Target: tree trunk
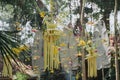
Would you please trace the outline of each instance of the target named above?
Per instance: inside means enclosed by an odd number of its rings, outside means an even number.
[[[115,51],[116,49],[115,58],[115,64],[116,76],[116,80],[119,80],[119,72],[118,59],[118,50],[117,37],[118,30],[117,29],[117,0],[115,0],[114,15],[114,22],[115,34]]]

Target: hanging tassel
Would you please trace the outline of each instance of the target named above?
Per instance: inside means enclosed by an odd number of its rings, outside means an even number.
[[[54,55],[53,51],[54,53],[53,42],[53,36],[51,36],[51,69],[53,72],[53,63],[54,59],[53,61],[53,53]]]
[[[58,35],[56,37],[56,33],[53,33],[56,31],[52,30],[49,30],[45,32],[44,37],[44,68],[45,70],[48,66],[48,70],[51,70],[53,73],[53,69],[55,68],[58,69],[59,65],[59,56],[58,51],[59,53],[58,48],[56,45],[55,47],[55,41],[59,38],[57,37]]]
[[[50,43],[48,40],[47,44],[48,42],[47,46],[48,44],[47,51],[47,59],[48,71],[50,68],[50,63],[49,65],[50,61],[50,51],[49,53],[50,49],[50,45],[49,47]]]
[[[56,65],[55,54],[55,46],[53,46],[53,51],[54,49],[53,54],[53,60],[54,64],[53,62],[53,68],[57,68],[55,67]]]
[[[44,37],[44,70],[46,70],[47,66],[47,39],[45,35]]]
[[[87,56],[88,66],[88,77],[97,77],[97,68],[96,64],[97,66],[96,62],[97,54],[91,49],[90,48],[89,53]]]
[[[54,49],[54,58],[55,68],[58,69],[59,65],[59,55],[58,46],[55,46]]]

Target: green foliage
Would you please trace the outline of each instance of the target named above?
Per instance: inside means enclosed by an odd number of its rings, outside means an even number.
[[[110,11],[114,10],[115,1],[113,0],[88,0],[88,2],[92,2],[98,5],[99,8],[106,10],[112,12]],[[118,10],[120,10],[120,6],[119,3],[120,5],[120,0],[118,0]]]
[[[31,24],[32,25],[34,26],[32,27],[36,27],[41,26],[42,22],[42,19],[41,19],[39,14],[41,10],[40,9],[36,1],[37,0],[0,0],[0,5],[1,3],[2,7],[5,7],[7,5],[12,5],[13,6],[13,10],[12,15],[13,15],[13,19],[10,19],[13,21],[11,21],[13,25],[15,22],[18,22],[22,24],[23,25],[25,25],[27,21],[32,21]]]
[[[94,12],[93,11],[93,9],[92,8],[84,7],[84,11],[86,14]],[[79,6],[74,10],[73,14],[78,14],[80,11],[80,6]]]
[[[10,59],[12,59],[18,66],[19,68],[18,62],[17,64],[17,60],[21,61],[21,56],[20,57],[19,55],[15,53],[12,49],[12,48],[16,48],[20,46],[20,43],[16,40],[17,39],[7,34],[3,31],[0,31],[0,55],[1,55],[3,60],[5,60],[5,56],[11,65],[12,65],[12,63]],[[23,55],[22,56],[24,56],[25,59],[27,54],[28,57],[28,55],[27,51],[23,53],[25,54]]]
[[[99,18],[100,13],[101,14],[99,11],[98,13],[94,13],[93,16],[94,19],[98,20]]]
[[[94,12],[93,11],[93,9],[91,8],[85,7],[84,10],[86,13],[86,14]]]
[[[78,6],[73,12],[73,14],[78,14],[80,9],[80,6]]]
[[[26,80],[30,77],[29,76],[23,73],[19,72],[17,72],[16,75],[17,79],[14,80]]]
[[[59,0],[56,2],[58,7],[59,8],[61,9],[58,11],[63,11],[69,4],[64,1],[60,0]]]
[[[69,6],[69,2],[68,4],[65,0],[52,0],[54,8],[53,12],[56,16],[57,15],[62,12],[63,12],[64,9]],[[49,5],[50,4],[50,0],[45,0],[46,5]]]
[[[107,30],[110,30],[109,25],[109,20],[106,20],[109,18],[109,14],[114,10],[115,2],[115,0],[87,0],[87,2],[91,2],[97,4],[98,6],[99,9],[100,7],[100,12],[94,14],[93,17],[96,17],[94,18],[98,19],[97,15],[98,17],[100,13],[101,15],[102,13],[103,17],[102,19],[104,20],[106,27]],[[120,5],[120,0],[118,0],[118,1],[117,5],[118,3],[117,10],[120,10],[120,6],[119,3]]]

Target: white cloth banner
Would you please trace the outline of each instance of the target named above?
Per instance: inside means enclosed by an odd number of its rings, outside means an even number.
[[[109,42],[108,34],[106,30],[105,23],[102,21],[98,21],[98,22],[95,27],[94,29],[93,36],[93,41],[96,46],[98,55],[99,55],[97,58],[97,68],[98,70],[102,68],[106,68],[109,67],[109,60],[107,55],[106,55]]]

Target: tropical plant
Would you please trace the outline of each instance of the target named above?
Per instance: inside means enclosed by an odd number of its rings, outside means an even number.
[[[7,69],[9,71],[10,68],[8,67],[11,66],[13,66],[13,61],[19,68],[20,66],[18,63],[18,61],[21,61],[21,56],[19,56],[20,52],[24,51],[26,52],[22,53],[22,57],[23,55],[25,59],[26,58],[28,61],[27,55],[28,57],[28,52],[26,51],[30,50],[26,47],[27,46],[21,47],[21,45],[17,40],[17,39],[12,36],[7,34],[6,31],[0,31],[0,56],[1,56],[4,63],[4,67],[5,66],[7,67],[5,69]],[[6,70],[2,72],[4,73],[5,72],[6,73],[6,71]],[[9,66],[7,66],[8,65],[9,63]],[[8,74],[5,74],[6,75]]]
[[[11,23],[13,27],[15,23],[18,22],[23,25],[25,25],[27,21],[31,21],[32,28],[33,27],[42,27],[41,24],[42,26],[42,22],[43,18],[40,17],[39,13],[44,10],[47,10],[44,6],[40,0],[36,1],[37,0],[23,0],[25,1],[21,0],[0,0],[0,4],[2,7],[3,8],[7,5],[13,6],[12,7],[13,11],[12,12],[13,18],[11,18],[10,23],[10,25]],[[43,6],[38,6],[41,5]],[[7,10],[6,8],[5,10]]]
[[[1,29],[0,34],[0,55],[2,59],[1,60],[3,61],[3,65],[6,65],[6,67],[3,66],[3,72],[8,73],[8,74],[4,74],[4,76],[8,76],[9,75],[10,68],[9,66],[15,66],[17,65],[19,68],[20,69],[21,69],[19,61],[24,64],[23,61],[28,62],[30,61],[30,57],[31,57],[29,53],[29,51],[30,51],[26,45],[22,44],[20,44],[24,42],[20,42],[19,36],[16,34],[19,32],[19,28],[21,32],[22,27],[24,27],[28,21],[32,21],[31,22],[32,27],[41,27],[43,18],[41,17],[39,13],[44,9],[46,9],[40,0],[0,0],[0,22],[3,23],[5,22],[7,25],[8,26],[4,25],[1,24],[2,28],[0,28]],[[41,30],[44,28],[40,28]],[[4,16],[1,15],[5,14],[4,15]],[[39,8],[43,8],[41,9]],[[9,65],[8,67],[8,63]]]

